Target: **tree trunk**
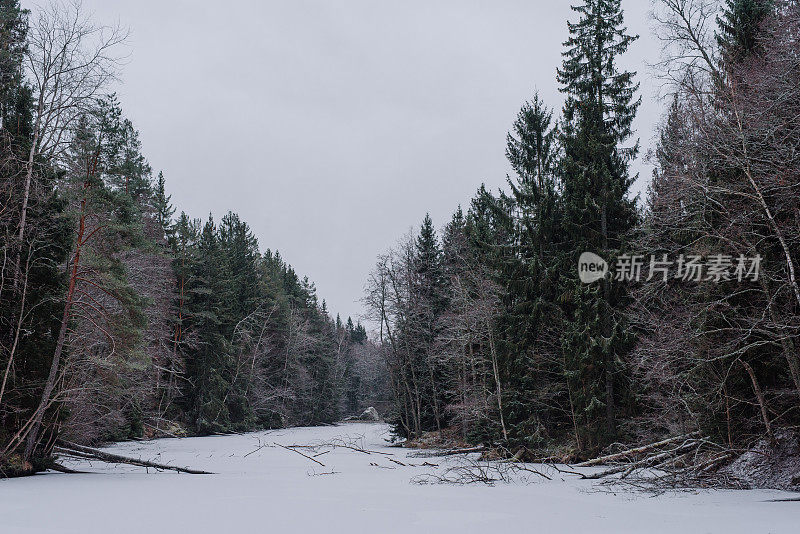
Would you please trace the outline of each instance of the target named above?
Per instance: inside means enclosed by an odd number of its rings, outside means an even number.
[[[23,457],[25,461],[29,460],[36,446],[44,412],[49,403],[55,384],[66,339],[66,335],[78,276],[78,270],[80,262],[81,249],[84,244],[83,240],[86,227],[86,214],[87,194],[90,184],[88,180],[84,184],[84,197],[81,202],[79,225],[74,255],[64,309],[56,345],[47,380],[38,406],[34,414],[32,426],[29,432]]]
[[[614,359],[613,348],[609,346],[604,350],[603,361],[604,380],[605,384],[606,426],[607,438],[612,441],[616,432],[614,395]],[[610,302],[610,289],[608,279],[604,278],[602,281],[603,301],[604,306],[603,315],[600,319],[602,322],[602,336],[607,340],[611,338],[612,334],[612,308]],[[601,214],[601,227],[603,243],[603,249],[608,251],[607,209],[604,199]]]
[[[162,470],[171,470],[184,473],[195,474],[213,474],[209,472],[182,467],[167,465],[144,460],[126,457],[71,443],[59,441],[55,449],[59,453],[90,459],[96,459],[104,462],[113,463],[119,463],[152,468]]]
[[[499,415],[504,441],[508,439],[506,426],[504,420],[502,400],[502,391],[497,353],[491,328],[487,320],[487,328],[489,328],[489,340],[492,359],[493,372],[496,385],[496,391]]]
[[[7,383],[13,364],[17,347],[18,347],[19,339],[25,314],[25,307],[27,295],[28,277],[29,267],[26,267],[20,303],[20,309],[13,341],[8,360],[4,373],[2,383],[0,386],[0,405],[2,405],[2,401],[5,391]]]
[[[751,380],[754,392],[756,395],[760,408],[762,419],[764,423],[767,434],[770,440],[774,439],[768,414],[765,399],[762,391],[758,383],[757,378],[751,366],[745,361],[740,359]]]

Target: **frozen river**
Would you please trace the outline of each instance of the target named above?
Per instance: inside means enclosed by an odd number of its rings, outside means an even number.
[[[114,453],[215,472],[211,475],[191,475],[83,461],[67,464],[88,474],[46,473],[22,479],[0,480],[0,534],[33,533],[109,534],[114,533],[395,533],[508,533],[713,533],[728,534],[797,533],[800,528],[800,502],[769,502],[795,495],[776,491],[726,491],[669,493],[658,497],[598,487],[596,483],[546,468],[550,481],[532,474],[517,482],[488,485],[415,484],[411,480],[443,472],[458,459],[408,457],[415,451],[388,447],[388,427],[382,424],[350,423],[334,427],[299,428],[237,435],[121,443],[106,449]],[[373,451],[368,454],[333,443]],[[280,446],[302,446],[289,450]]]

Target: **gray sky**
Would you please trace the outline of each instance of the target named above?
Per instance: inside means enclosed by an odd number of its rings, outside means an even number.
[[[568,0],[439,1],[309,0],[262,1],[250,0],[83,0],[99,21],[131,27],[131,54],[118,91],[125,112],[141,132],[145,154],[156,172],[163,169],[174,204],[196,218],[236,211],[250,224],[262,248],[278,249],[301,275],[309,275],[334,314],[359,316],[363,283],[377,256],[430,212],[437,226],[443,226],[459,203],[465,205],[482,182],[493,189],[503,186],[508,167],[504,157],[505,136],[520,106],[537,88],[550,107],[561,108],[562,98],[554,78],[571,13]],[[656,101],[646,62],[657,60],[659,47],[650,29],[648,0],[623,0],[629,31],[641,34],[623,63],[639,72],[643,99],[636,130],[647,150],[663,105]],[[642,174],[636,191],[644,190],[651,171],[640,160],[634,168]]]

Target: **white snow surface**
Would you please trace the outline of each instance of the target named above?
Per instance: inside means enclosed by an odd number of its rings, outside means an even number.
[[[86,474],[45,473],[25,478],[0,480],[0,534],[56,533],[97,534],[120,533],[350,533],[561,533],[700,533],[800,533],[800,502],[773,502],[769,500],[793,498],[797,494],[775,491],[712,491],[667,493],[659,496],[598,487],[597,483],[547,469],[551,481],[534,476],[511,483],[471,485],[415,484],[410,479],[425,473],[441,472],[457,459],[409,457],[413,450],[388,447],[389,428],[380,423],[347,423],[332,427],[297,428],[237,435],[119,443],[107,448],[109,452],[215,472],[211,475],[193,475],[85,461],[64,461],[67,466],[91,472]],[[383,453],[367,454],[343,447],[296,450],[315,457],[323,466],[280,446],[328,443],[336,441]],[[439,464],[438,468],[419,465],[425,462]]]

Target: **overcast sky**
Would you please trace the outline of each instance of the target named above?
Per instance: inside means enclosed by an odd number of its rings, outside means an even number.
[[[359,316],[363,283],[377,256],[430,212],[438,227],[444,225],[458,204],[465,205],[482,182],[493,189],[503,186],[508,167],[504,157],[505,136],[521,104],[538,90],[547,103],[558,110],[563,101],[554,77],[571,13],[568,0],[492,0],[315,1],[295,0],[84,0],[84,6],[103,22],[118,22],[131,29],[131,55],[117,90],[125,112],[141,132],[145,154],[156,172],[163,170],[176,207],[197,218],[237,211],[250,225],[262,249],[278,249],[301,275],[309,275],[334,314]],[[623,62],[640,73],[643,102],[636,127],[644,149],[649,148],[663,105],[656,100],[647,63],[657,60],[659,47],[649,26],[650,0],[623,0],[629,31],[641,35]],[[651,170],[640,160],[634,168],[641,173],[636,191],[644,190]]]

